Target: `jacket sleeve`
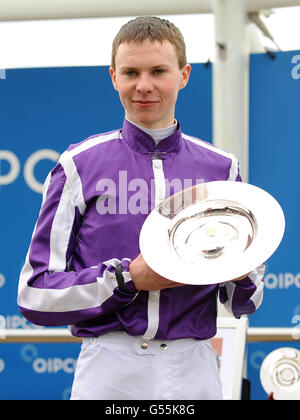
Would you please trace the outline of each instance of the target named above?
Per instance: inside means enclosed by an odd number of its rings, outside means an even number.
[[[251,315],[261,306],[263,299],[264,284],[263,279],[265,271],[265,266],[262,265],[250,273],[249,276],[242,280],[235,282],[228,282],[220,284],[219,293],[220,302],[224,305],[228,312],[238,319],[243,315]]]
[[[81,219],[84,213],[84,202],[77,197],[70,186],[69,179],[73,178],[74,182],[79,182],[74,177],[71,164],[67,170],[63,165],[64,159],[62,159],[48,176],[44,186],[43,201],[40,213],[34,231],[25,263],[20,275],[18,291],[18,304],[20,311],[24,317],[34,324],[46,326],[57,326],[68,325],[94,318],[102,315],[106,316],[117,311],[134,300],[138,292],[135,287],[129,273],[129,259],[117,257],[107,262],[101,262],[96,266],[86,268],[78,272],[68,271],[68,265],[71,260]],[[127,292],[120,291],[115,276],[114,267],[121,262]],[[65,172],[69,172],[67,177]]]

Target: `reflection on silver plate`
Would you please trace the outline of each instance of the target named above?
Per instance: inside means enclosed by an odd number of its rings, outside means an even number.
[[[287,347],[288,348],[281,348],[277,349],[271,353],[264,359],[260,372],[260,377],[262,385],[268,395],[273,394],[273,400],[300,400],[300,351],[296,349]]]
[[[283,212],[279,204],[270,194],[255,186],[245,183],[229,181],[216,181],[197,185],[193,187],[180,191],[162,202],[148,216],[142,228],[140,235],[140,250],[147,264],[160,275],[176,282],[199,285],[220,283],[238,278],[250,272],[266,261],[277,249],[283,237],[285,226],[285,220]]]

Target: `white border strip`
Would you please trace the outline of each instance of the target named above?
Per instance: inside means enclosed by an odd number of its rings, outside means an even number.
[[[159,323],[160,296],[160,291],[149,291],[148,306],[148,327],[143,337],[145,339],[153,339],[158,331]],[[157,206],[161,201],[165,199],[166,190],[165,185],[165,179],[163,167],[163,160],[158,159],[154,159],[152,163],[153,170],[154,174],[155,186],[155,206]]]

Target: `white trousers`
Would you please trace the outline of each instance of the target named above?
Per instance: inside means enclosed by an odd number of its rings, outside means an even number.
[[[211,345],[209,340],[202,341],[191,338],[167,341],[151,340],[146,340],[140,337],[133,337],[124,332],[113,332],[104,336],[84,339],[77,364],[72,391],[71,400],[222,400],[221,382],[217,362],[217,356]]]

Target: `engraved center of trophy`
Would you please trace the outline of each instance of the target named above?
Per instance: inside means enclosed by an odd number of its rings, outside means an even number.
[[[186,245],[193,249],[198,250],[198,256],[208,258],[216,258],[220,256],[228,246],[232,245],[232,243],[238,239],[239,235],[237,230],[233,226],[228,223],[220,221],[215,221],[214,223],[210,223],[210,222],[202,224],[197,228],[190,233],[186,240],[185,245]]]
[[[225,257],[234,258],[242,254],[253,240],[255,236],[255,220],[249,211],[236,203],[223,200],[217,200],[213,202],[206,202],[202,209],[198,207],[191,206],[188,210],[178,214],[173,220],[173,228],[169,231],[171,245],[178,256],[185,261],[193,264],[198,262],[202,259],[211,260]]]

